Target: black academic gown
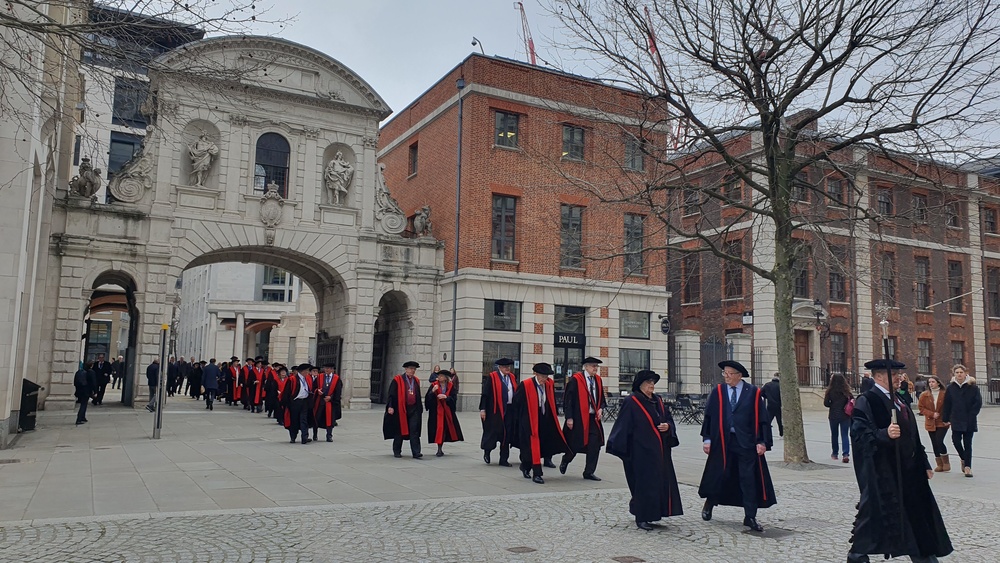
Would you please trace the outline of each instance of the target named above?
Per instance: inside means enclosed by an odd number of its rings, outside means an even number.
[[[445,389],[446,399],[439,399],[439,381],[432,384],[425,398],[425,404],[428,415],[428,443],[435,444],[450,442],[465,441],[462,432],[456,413],[457,397],[457,391],[454,385],[449,383]]]
[[[512,396],[518,385],[512,374],[507,376],[494,371],[490,374],[483,377],[481,398],[479,406],[479,411],[485,411],[486,417],[482,420],[483,434],[481,442],[481,450],[490,451],[496,448],[498,443],[502,445],[507,444],[507,439],[505,419],[509,409],[503,398],[504,394],[503,385],[499,378],[504,377],[509,377]]]
[[[897,416],[902,435],[896,440],[889,439],[887,429],[891,421],[892,402],[876,386],[857,397],[855,402],[851,431],[855,470],[861,494],[857,516],[854,523],[851,552],[867,554],[886,554],[890,557],[909,555],[926,557],[932,555],[942,557],[951,553],[953,549],[928,481],[926,471],[931,469],[921,442],[915,416],[908,404],[902,403],[902,410]],[[900,506],[900,487],[897,478],[896,450],[897,442],[900,452],[903,502]]]
[[[520,460],[528,465],[540,465],[533,459],[531,451],[533,435],[538,440],[541,460],[557,454],[568,453],[570,450],[561,431],[554,400],[554,386],[551,380],[547,381],[545,413],[537,412],[537,429],[533,429],[527,401],[526,392],[537,393],[535,378],[530,378],[519,385],[513,397],[509,414],[508,434],[511,447],[520,449]]]
[[[389,385],[386,409],[383,420],[383,436],[385,440],[398,438],[408,439],[412,436],[420,437],[421,433],[423,407],[421,399],[419,378],[414,377],[414,391],[415,400],[412,405],[406,405],[405,400],[407,391],[405,379],[405,375],[397,375]],[[405,407],[405,417],[407,422],[405,432],[401,420],[401,415]],[[393,414],[389,414],[388,410],[391,406],[394,410]]]
[[[598,403],[594,404],[586,387],[586,375],[578,373],[568,377],[563,396],[563,407],[564,418],[574,420],[574,425],[572,429],[564,424],[563,433],[571,449],[577,453],[586,453],[589,448],[599,448],[605,445],[604,429],[601,421],[596,415],[596,411],[606,407],[606,402],[603,384],[599,376],[594,378]],[[580,387],[584,388],[586,403],[580,398]],[[591,407],[594,407],[595,413],[590,413]],[[584,378],[584,383],[580,383],[580,378]]]
[[[717,385],[709,394],[701,434],[703,438],[711,440],[710,450],[699,488],[699,497],[709,499],[716,505],[743,507],[744,503],[739,481],[737,464],[727,462],[727,447],[739,447],[742,455],[755,455],[756,443],[763,443],[768,451],[772,445],[770,418],[766,412],[762,395],[756,387],[745,382],[735,411],[730,412],[727,385]],[[754,480],[757,497],[757,508],[768,508],[776,503],[774,489],[764,455],[756,455]],[[730,428],[737,429],[736,444],[726,442],[732,439]]]
[[[674,421],[669,410],[658,396],[648,398],[641,393],[633,393],[622,405],[617,419],[608,437],[606,451],[622,459],[627,483],[632,497],[629,504],[629,511],[640,522],[653,522],[665,517],[683,515],[681,498],[671,456],[671,449],[679,444]],[[668,432],[660,432],[656,426],[664,422],[670,425]]]

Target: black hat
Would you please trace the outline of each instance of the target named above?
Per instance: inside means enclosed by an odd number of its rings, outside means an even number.
[[[633,392],[639,392],[640,385],[646,381],[652,380],[655,383],[659,381],[661,377],[660,375],[650,370],[641,370],[634,375],[632,387]]]
[[[303,363],[298,365],[294,368],[297,371],[308,371],[311,367],[311,365],[307,363]]]
[[[886,371],[890,369],[901,369],[906,367],[904,363],[889,359],[877,359],[865,363],[864,367],[869,370],[874,371]]]
[[[255,363],[264,363],[265,361],[264,357],[260,356],[258,356],[254,359]]]
[[[247,357],[245,361],[248,362],[254,362],[254,359],[251,357]]]
[[[405,368],[413,367],[414,368],[419,368],[420,364],[418,362],[414,361],[408,361],[404,363],[402,367]]]
[[[582,364],[602,364],[603,362],[596,358],[587,356],[583,361]]]
[[[514,365],[514,361],[512,359],[508,358],[502,358],[497,360],[495,363],[498,366],[509,366]]]
[[[231,361],[236,360],[234,361],[239,361],[239,357],[237,356],[233,356],[230,359]]]
[[[552,375],[554,372],[550,364],[546,363],[538,363],[532,366],[532,372],[545,375]]]
[[[324,363],[323,363],[322,367],[327,368],[327,367],[331,368],[335,368],[336,366],[334,362],[326,362]]]
[[[446,370],[442,369],[437,372],[437,375],[441,376],[450,377],[452,376],[452,373],[448,370]]]
[[[725,360],[718,363],[718,368],[723,368],[730,367],[737,370],[741,373],[743,377],[749,377],[749,373],[747,369],[739,362],[732,360]]]

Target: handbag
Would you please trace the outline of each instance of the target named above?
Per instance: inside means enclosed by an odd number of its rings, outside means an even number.
[[[855,403],[855,399],[851,398],[845,405],[844,409],[844,413],[849,417],[853,416],[854,407]]]

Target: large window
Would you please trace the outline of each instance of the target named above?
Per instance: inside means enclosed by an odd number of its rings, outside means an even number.
[[[110,136],[109,157],[107,174],[109,178],[114,174],[121,170],[124,165],[140,150],[143,137],[139,136],[116,132],[111,132]]]
[[[918,339],[918,354],[917,361],[918,373],[923,374],[931,374],[932,358],[932,341],[928,339]]]
[[[877,208],[880,215],[887,216],[892,215],[894,211],[893,199],[891,190],[887,188],[880,188],[876,190],[877,204]]]
[[[516,221],[516,198],[508,196],[493,195],[492,249],[492,258],[503,260],[514,260],[515,231]]]
[[[998,234],[997,219],[997,213],[996,209],[990,208],[983,208],[983,227],[985,232],[989,234]]]
[[[928,205],[927,196],[923,194],[913,194],[911,200],[911,209],[913,220],[918,223],[926,223],[928,219]]]
[[[949,201],[945,206],[946,225],[951,228],[961,228],[961,207],[958,201]]]
[[[508,358],[514,361],[513,370],[515,375],[515,379],[520,380],[520,351],[521,347],[520,343],[512,342],[499,342],[483,341],[483,351],[482,374],[488,374],[496,369],[495,362],[502,358]]]
[[[811,188],[811,184],[809,180],[808,175],[805,171],[800,171],[793,180],[791,191],[791,201],[807,202],[809,198],[809,192]]]
[[[418,143],[414,142],[409,146],[408,151],[408,175],[411,176],[416,174],[418,170],[418,160],[419,154],[418,147]]]
[[[848,252],[842,247],[832,246],[830,250],[833,260],[829,266],[828,271],[828,279],[829,299],[832,301],[845,302],[847,298],[847,286],[845,272],[849,270],[847,266],[848,260]]]
[[[643,339],[649,340],[650,336],[650,313],[638,311],[620,311],[620,338]]]
[[[890,306],[896,306],[896,285],[895,274],[894,255],[889,253],[883,253],[881,256],[880,273],[880,301]]]
[[[263,284],[268,285],[285,285],[288,278],[287,272],[281,269],[270,266],[264,266]]]
[[[511,331],[521,331],[521,307],[523,305],[519,302],[495,300],[485,300],[484,305],[484,328],[488,330]]]
[[[992,378],[1000,378],[1000,345],[993,344],[990,346],[991,354],[991,361],[990,365],[992,366]]]
[[[554,333],[579,334],[585,334],[585,329],[586,309],[582,307],[562,306],[556,305],[554,312]]]
[[[951,341],[952,365],[960,364],[965,365],[965,341]]]
[[[580,268],[582,264],[582,207],[562,204],[561,209],[561,234],[560,257],[560,266],[566,268]]]
[[[730,260],[724,260],[723,267],[724,299],[731,299],[743,297],[743,265]],[[742,258],[742,240],[735,240],[726,244],[726,253],[731,256],[738,258]]]
[[[794,286],[793,290],[795,298],[809,298],[810,294],[809,273],[809,265],[808,258],[802,255],[796,262],[794,269]]]
[[[683,187],[683,211],[684,215],[689,215],[701,212],[700,211],[701,199],[701,193],[699,189],[695,187]]]
[[[700,255],[696,254],[688,254],[683,256],[682,265],[682,293],[683,303],[696,303],[701,301],[700,286]]]
[[[735,202],[742,202],[742,182],[736,174],[727,174],[722,181],[722,192],[724,197]]]
[[[149,85],[147,81],[116,77],[113,100],[112,123],[145,130],[147,119],[142,113],[141,108],[149,93]]]
[[[562,157],[567,159],[580,160],[584,160],[584,129],[580,127],[568,125],[563,125],[562,148]]]
[[[916,309],[927,309],[930,304],[930,269],[929,258],[917,256],[915,259],[914,275],[915,279],[915,290],[914,305]]]
[[[625,142],[625,158],[624,167],[629,170],[640,172],[644,170],[644,155],[642,142],[636,138],[631,136],[627,136]]]
[[[831,368],[834,373],[845,373],[847,369],[847,335],[844,333],[830,333],[831,345],[832,363]]]
[[[518,147],[519,139],[518,131],[519,121],[519,115],[514,113],[510,113],[497,110],[495,113],[495,134],[494,141],[495,145],[512,148]]]
[[[1000,268],[995,267],[991,267],[987,269],[987,312],[989,317],[993,317],[1000,318]]]
[[[283,302],[290,301],[290,292],[283,289],[264,289],[262,292],[262,301],[269,302]]]
[[[887,340],[888,347],[889,351],[889,358],[894,360],[898,360],[897,353],[898,348],[897,341],[897,337],[893,336],[889,336]],[[885,346],[885,344],[882,345]]]
[[[961,296],[964,292],[963,269],[961,261],[948,261],[947,268],[948,274],[949,296],[949,311],[952,313],[963,313],[963,303],[964,299]]]
[[[650,351],[639,349],[619,349],[619,385],[620,389],[630,389],[635,374],[640,371],[650,369]]]
[[[265,193],[269,184],[273,183],[278,186],[278,192],[283,198],[287,198],[288,178],[290,154],[290,147],[288,141],[282,136],[276,133],[266,133],[258,139],[256,146],[255,163],[254,192]]]
[[[846,200],[846,181],[841,178],[827,178],[826,183],[826,193],[831,205],[844,205]]]
[[[625,275],[633,275],[642,274],[644,265],[643,255],[644,245],[644,216],[636,214],[625,214],[624,219],[624,269]]]

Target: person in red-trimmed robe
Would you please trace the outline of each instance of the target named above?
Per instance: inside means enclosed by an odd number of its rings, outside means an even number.
[[[490,463],[490,455],[499,443],[500,451],[499,465],[510,468],[509,458],[510,448],[509,439],[506,431],[505,416],[509,412],[512,399],[518,383],[513,373],[514,361],[508,358],[502,358],[496,361],[497,370],[483,377],[481,398],[479,407],[483,430],[481,447],[484,451],[483,458],[486,463]]]
[[[311,421],[310,409],[312,390],[308,372],[310,364],[301,364],[295,368],[295,373],[285,383],[280,399],[283,409],[283,424],[289,432],[291,443],[295,443],[297,438],[301,433],[301,443],[306,444],[312,441],[308,436],[308,431]]]
[[[605,442],[605,437],[601,419],[602,410],[606,405],[604,385],[598,372],[601,360],[588,356],[583,362],[583,372],[574,373],[567,381],[563,398],[563,410],[565,421],[563,433],[572,450],[563,456],[559,468],[560,474],[565,474],[569,463],[573,460],[577,453],[584,453],[586,457],[583,478],[588,480],[601,481],[595,474],[600,452]]]
[[[412,455],[414,459],[422,459],[420,439],[422,419],[421,415],[423,411],[420,390],[420,381],[415,375],[416,369],[420,367],[416,361],[408,361],[403,364],[404,374],[395,376],[389,386],[387,403],[383,423],[383,433],[384,439],[392,439],[393,456],[397,458],[401,457],[402,443],[404,439],[409,440]]]
[[[274,416],[279,425],[283,425],[285,408],[282,404],[280,398],[289,379],[288,375],[289,375],[288,369],[284,365],[280,365],[276,376],[273,382],[277,391],[274,412]]]
[[[240,377],[242,370],[238,356],[232,356],[228,365],[226,376],[227,385],[226,404],[231,405],[239,404],[241,397]]]
[[[254,358],[247,357],[241,369],[240,376],[240,393],[241,397],[240,401],[243,406],[244,410],[251,410],[251,391],[249,383],[251,373],[255,363]]]
[[[279,363],[274,363],[268,370],[265,377],[264,392],[264,407],[266,416],[269,417],[275,416],[277,419],[277,411],[279,404],[278,398],[280,394],[279,373],[282,367]]]
[[[261,413],[262,409],[264,394],[265,362],[263,357],[257,356],[254,361],[254,365],[247,373],[247,387],[248,401],[251,413]]]
[[[457,395],[457,388],[450,382],[451,372],[447,370],[439,370],[435,382],[431,384],[425,399],[425,403],[428,414],[428,442],[437,444],[438,448],[435,455],[439,457],[444,456],[443,443],[450,442],[465,441],[456,415]]]
[[[508,431],[511,441],[511,446],[520,449],[520,468],[524,477],[532,479],[535,483],[544,484],[542,469],[542,460],[559,453],[568,453],[570,449],[562,433],[560,426],[554,397],[555,393],[554,384],[549,378],[554,372],[550,364],[544,363],[534,364],[532,369],[534,377],[522,383],[514,393],[510,411],[511,425]]]
[[[323,366],[323,372],[319,377],[314,392],[316,402],[314,416],[317,426],[326,429],[326,442],[332,442],[333,429],[342,415],[342,401],[343,383],[339,375],[334,372],[335,364],[327,362]]]

